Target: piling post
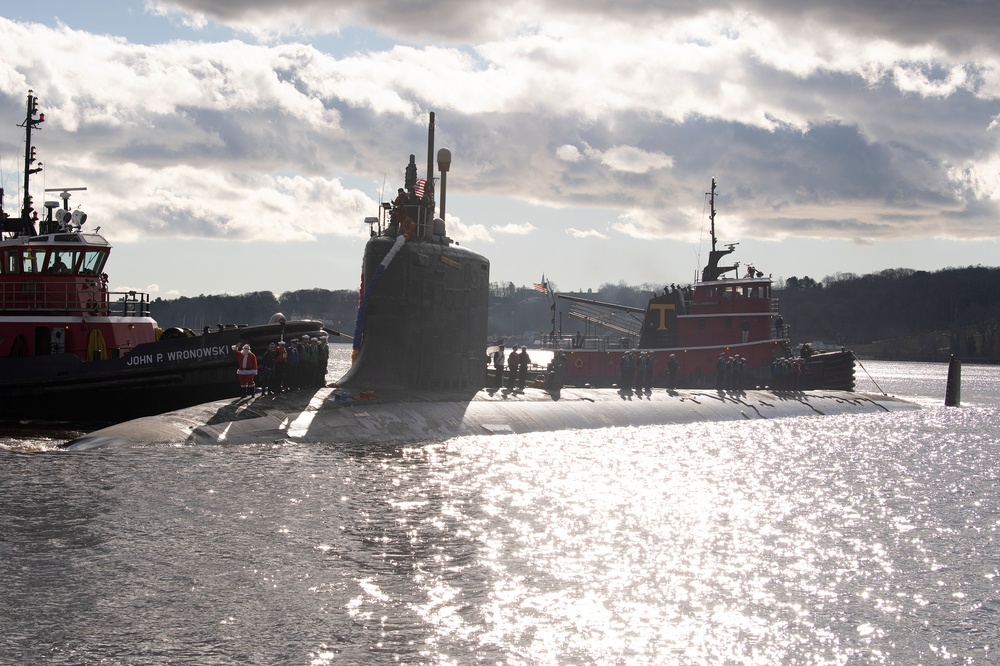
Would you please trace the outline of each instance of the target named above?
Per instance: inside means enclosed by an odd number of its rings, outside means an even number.
[[[961,399],[961,362],[953,354],[950,359],[947,380],[945,402],[945,406],[959,406]]]

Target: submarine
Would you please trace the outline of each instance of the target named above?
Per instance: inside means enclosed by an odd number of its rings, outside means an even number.
[[[658,389],[644,391],[562,386],[557,382],[515,390],[488,386],[486,351],[490,262],[485,256],[459,245],[447,236],[444,218],[451,152],[443,147],[437,154],[440,189],[439,215],[435,217],[434,113],[430,113],[426,177],[418,177],[414,154],[405,169],[404,186],[394,201],[383,203],[377,217],[365,218],[371,230],[364,252],[357,321],[352,342],[352,365],[340,380],[319,389],[212,402],[112,425],[65,443],[72,450],[145,443],[252,444],[271,442],[363,443],[414,442],[472,435],[519,434],[564,430],[811,416],[878,413],[918,409],[918,405],[886,395],[836,390],[764,390]]]

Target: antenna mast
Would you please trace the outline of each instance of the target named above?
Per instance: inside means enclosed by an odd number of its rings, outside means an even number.
[[[30,176],[41,171],[43,166],[40,162],[37,168],[31,168],[31,164],[36,161],[35,150],[31,143],[31,134],[34,127],[44,121],[44,113],[36,119],[38,104],[37,97],[33,95],[33,90],[29,90],[27,99],[25,124],[21,125],[26,131],[25,160],[24,164],[23,201],[21,218],[26,222],[30,220],[32,210],[32,201],[29,191],[29,184]]]
[[[714,177],[711,180],[710,204],[711,240],[713,253],[716,249],[715,217],[715,212],[714,201],[716,189],[716,181]]]

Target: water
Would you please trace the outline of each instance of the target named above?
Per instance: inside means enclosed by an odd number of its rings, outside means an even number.
[[[21,436],[0,442],[0,664],[983,664],[1000,662],[1000,556],[996,542],[1000,518],[1000,367],[964,366],[962,408],[943,408],[946,365],[870,362],[864,366],[883,390],[924,404],[920,412],[582,431],[532,436],[473,437],[372,448],[263,443],[253,446],[153,446],[73,453],[56,450],[51,440]]]

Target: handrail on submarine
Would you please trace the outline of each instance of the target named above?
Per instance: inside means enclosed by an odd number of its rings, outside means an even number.
[[[634,313],[645,313],[645,308],[605,302],[601,301],[557,293],[555,297],[571,301],[583,303]]]
[[[353,339],[354,336],[331,329],[324,326],[321,329],[325,332],[332,335],[346,338]]]

